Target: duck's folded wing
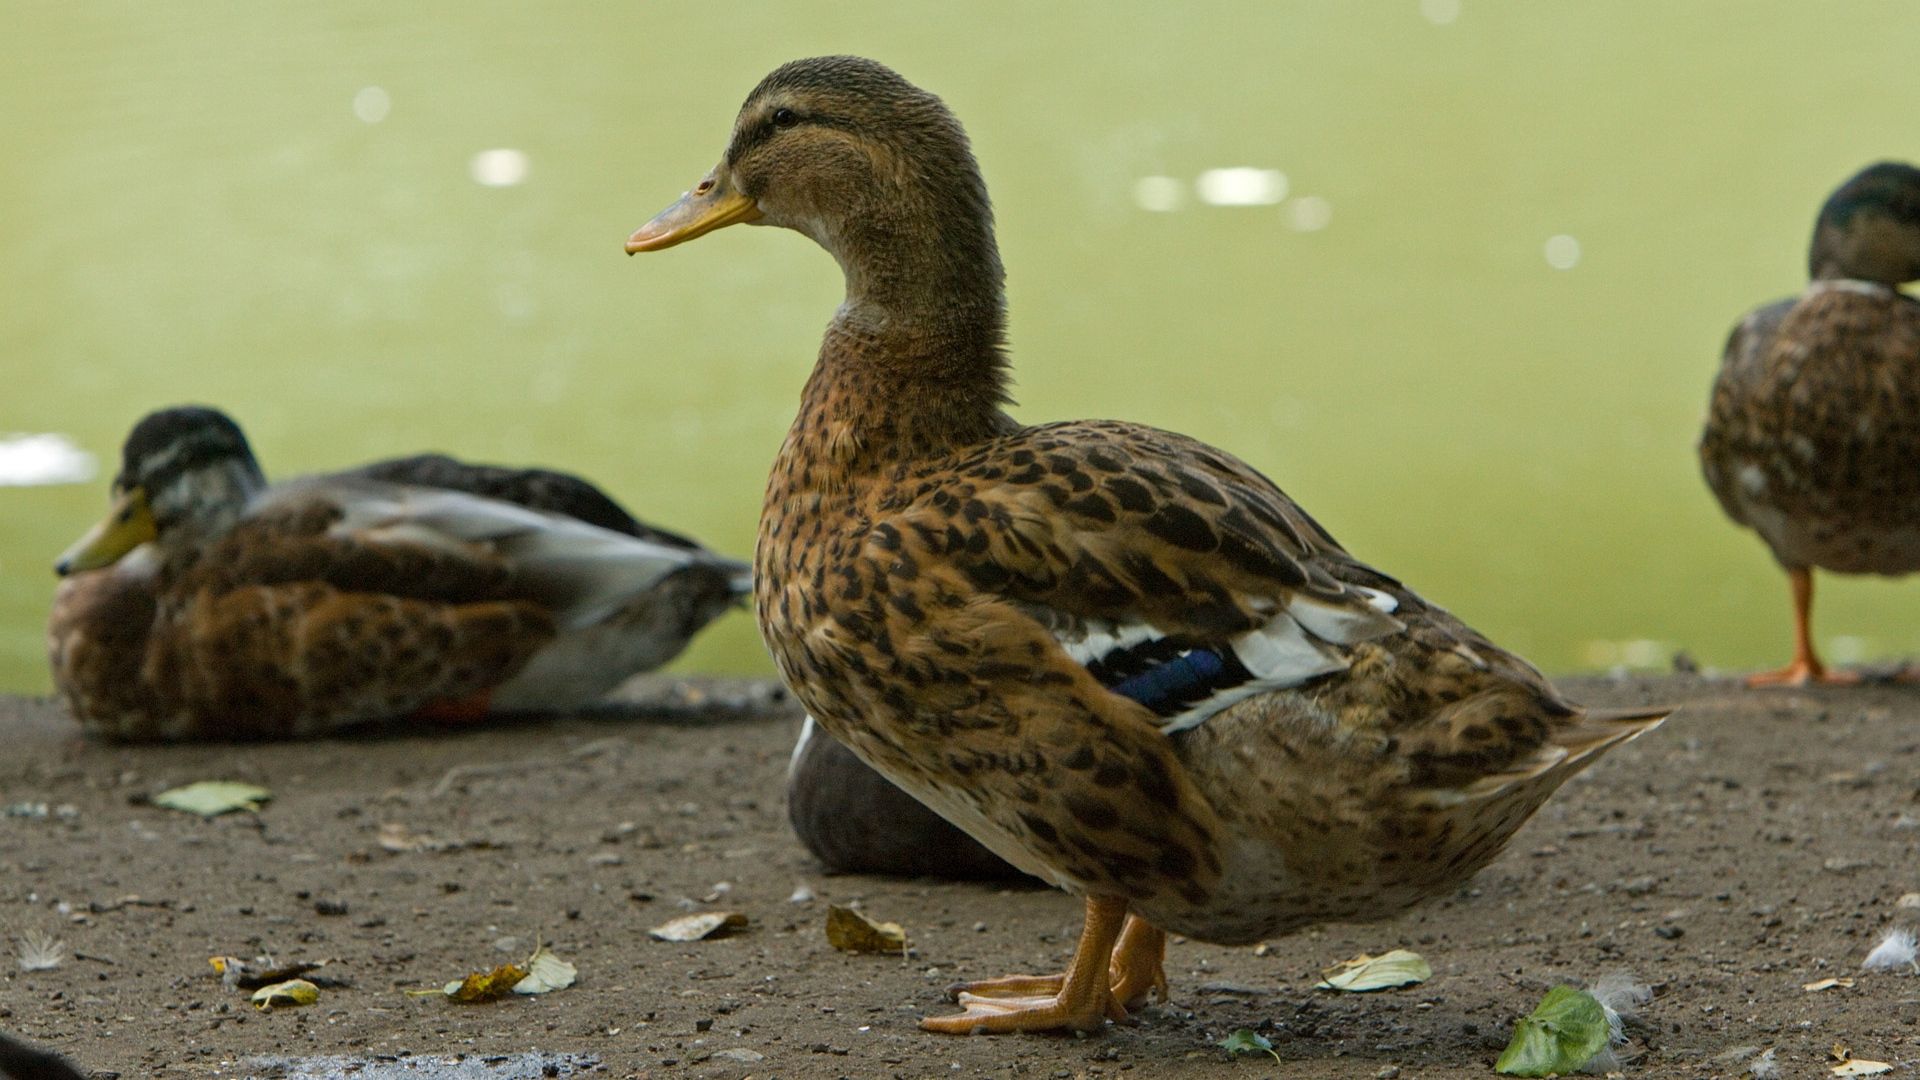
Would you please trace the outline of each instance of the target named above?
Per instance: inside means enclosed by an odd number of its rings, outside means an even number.
[[[607,493],[583,478],[554,470],[478,464],[434,453],[378,461],[337,474],[404,485],[451,489],[536,510],[560,514],[614,531],[682,548],[697,549],[701,546],[691,539],[637,519]]]
[[[302,541],[312,549],[304,558],[338,588],[366,585],[371,590],[425,598],[466,599],[505,595],[535,602],[551,611],[562,628],[592,623],[672,573],[712,557],[704,553],[614,532],[570,518],[450,490],[324,478],[278,488],[272,501],[257,508],[248,525],[257,528],[283,527],[292,536],[299,521],[310,526]]]
[[[1081,423],[1029,429],[956,464],[904,519],[903,530],[881,523],[869,543],[897,549],[894,567],[911,566],[914,548],[925,548],[959,570],[974,589],[1012,599],[1050,630],[1062,648],[1111,690],[1149,707],[1168,731],[1186,727],[1255,692],[1302,683],[1347,668],[1346,646],[1402,630],[1391,580],[1353,561],[1330,536],[1266,478],[1224,453],[1178,435],[1117,423]]]

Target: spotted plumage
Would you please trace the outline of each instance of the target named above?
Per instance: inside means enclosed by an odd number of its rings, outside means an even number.
[[[1452,888],[1488,861],[1552,789],[1599,755],[1659,722],[1661,710],[1605,716],[1567,704],[1535,670],[1352,556],[1269,480],[1241,460],[1185,436],[1112,420],[1023,425],[1006,415],[1003,281],[984,187],[959,124],[939,101],[875,62],[837,56],[784,65],[748,96],[720,167],[630,239],[629,252],[661,249],[737,221],[781,225],[813,237],[840,261],[848,285],[769,481],[756,551],[756,597],[763,633],[786,680],[819,723],[861,758],[1017,867],[1087,897],[1087,925],[1066,974],[969,985],[965,1013],[924,1022],[942,1032],[1091,1027],[1165,986],[1160,960],[1168,930],[1218,942],[1248,942],[1321,920],[1378,918]]]
[[[128,436],[112,515],[62,560],[63,580],[48,625],[55,687],[85,728],[106,737],[133,740],[296,736],[371,721],[569,707],[590,701],[629,675],[662,664],[746,589],[746,568],[670,534],[658,539],[585,481],[555,473],[472,466],[433,455],[267,486],[239,428],[215,409],[175,408],[151,414]],[[588,524],[568,511],[598,513],[612,528]]]
[[[1726,345],[1698,452],[1708,484],[1730,518],[1757,531],[1790,577],[1795,605],[1795,655],[1789,666],[1753,677],[1756,684],[1850,680],[1851,673],[1828,671],[1813,648],[1809,625],[1813,567],[1845,573],[1907,574],[1920,567],[1920,304],[1898,290],[1899,283],[1920,279],[1920,168],[1884,162],[1853,176],[1827,199],[1816,224],[1809,262],[1812,281],[1801,295],[1757,308],[1736,325]]]

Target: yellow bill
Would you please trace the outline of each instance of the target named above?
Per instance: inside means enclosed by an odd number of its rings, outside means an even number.
[[[112,565],[135,548],[154,539],[156,530],[143,488],[133,487],[118,494],[107,517],[93,527],[60,556],[54,567],[60,576]]]
[[[733,190],[723,177],[721,169],[717,168],[694,188],[635,232],[625,244],[627,254],[662,250],[732,224],[754,222],[762,217],[762,212],[752,198]]]

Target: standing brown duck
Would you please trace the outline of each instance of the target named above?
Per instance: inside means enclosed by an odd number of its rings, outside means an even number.
[[[1111,420],[1024,426],[1007,416],[1002,274],[986,191],[961,126],[939,100],[874,61],[832,56],[777,68],[746,99],[720,166],[627,242],[629,252],[660,250],[737,221],[786,226],[815,239],[841,262],[847,285],[768,485],[756,554],[756,598],[763,632],[786,680],[819,723],[882,773],[1020,868],[1087,898],[1085,931],[1065,974],[974,982],[959,995],[965,1012],[923,1022],[941,1032],[1088,1029],[1163,990],[1165,932],[1240,944],[1321,921],[1381,918],[1455,887],[1488,861],[1554,788],[1606,751],[1660,722],[1661,711],[1601,715],[1566,703],[1534,669],[1351,555],[1266,478],[1232,456],[1181,435]]]
[[[1920,279],[1920,168],[1880,162],[1851,177],[1826,200],[1816,223],[1809,259],[1811,283],[1801,295],[1756,308],[1735,327],[1726,345],[1698,451],[1707,481],[1728,516],[1757,532],[1789,575],[1794,607],[1794,655],[1788,666],[1749,677],[1749,685],[1853,682],[1858,675],[1829,669],[1819,659],[1811,638],[1812,569],[1900,576],[1920,569],[1920,303],[1898,291],[1899,284]]]

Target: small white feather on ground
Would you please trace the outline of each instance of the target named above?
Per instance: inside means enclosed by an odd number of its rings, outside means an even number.
[[[1623,1027],[1625,1020],[1636,1015],[1639,1008],[1653,999],[1652,987],[1640,982],[1629,973],[1616,972],[1604,975],[1597,979],[1588,992],[1601,1006],[1609,1026],[1609,1044],[1580,1071],[1591,1073],[1606,1073],[1620,1071],[1624,1065],[1614,1049],[1625,1042]]]
[[[1864,970],[1887,971],[1907,969],[1920,972],[1920,963],[1916,963],[1916,937],[1913,931],[1902,927],[1894,927],[1889,930],[1879,943],[1867,956],[1861,965]]]

